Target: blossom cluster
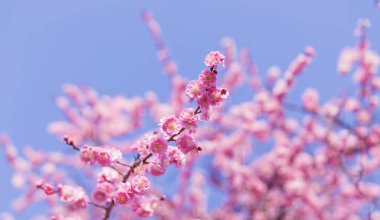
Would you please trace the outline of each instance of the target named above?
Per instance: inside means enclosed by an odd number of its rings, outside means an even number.
[[[205,61],[205,65],[209,67],[210,69],[203,70],[199,75],[198,79],[190,82],[186,87],[186,94],[191,100],[195,99],[201,110],[200,118],[203,120],[209,120],[212,108],[212,106],[216,106],[220,104],[223,100],[227,98],[229,94],[226,88],[220,88],[216,86],[216,77],[218,73],[217,68],[217,64],[224,64],[225,56],[218,51],[212,51],[206,56]]]
[[[85,145],[80,150],[80,156],[81,160],[87,163],[92,164],[96,162],[102,166],[109,166],[113,163],[118,161],[122,159],[122,154],[120,150],[114,148],[106,149],[99,147],[92,147]]]
[[[114,191],[113,200],[116,205],[126,205],[129,200],[133,198],[136,194],[142,194],[149,189],[150,185],[150,183],[147,177],[143,176],[135,176],[131,182],[121,183],[117,186],[115,193]]]
[[[36,182],[35,186],[41,189],[48,195],[58,194],[59,197],[62,202],[66,204],[71,208],[69,209],[74,209],[74,210],[86,208],[88,204],[89,199],[85,192],[83,188],[70,185],[62,185],[60,184],[55,187],[51,184],[43,182],[41,180],[37,182]]]

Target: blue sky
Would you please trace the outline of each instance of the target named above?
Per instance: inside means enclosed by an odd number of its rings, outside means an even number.
[[[194,78],[203,67],[203,58],[208,51],[220,49],[220,39],[226,35],[234,37],[238,46],[250,48],[254,60],[263,74],[270,65],[278,65],[284,70],[290,61],[308,45],[312,45],[316,50],[317,55],[312,65],[300,79],[292,99],[297,100],[301,91],[308,87],[314,87],[320,89],[323,101],[337,93],[350,84],[350,79],[342,79],[336,72],[336,61],[341,49],[354,44],[353,30],[358,18],[367,17],[373,22],[369,34],[374,49],[380,51],[380,19],[380,10],[374,8],[372,0],[322,0],[318,1],[302,0],[246,0],[224,1],[216,0],[168,1],[76,0],[53,1],[49,0],[17,1],[0,0],[0,132],[8,131],[17,147],[28,145],[41,149],[60,150],[64,145],[46,132],[46,124],[63,118],[53,103],[54,97],[60,93],[61,85],[65,83],[85,84],[93,87],[103,94],[142,95],[149,90],[157,93],[162,101],[168,98],[168,83],[156,58],[156,52],[148,31],[141,18],[141,9],[148,9],[152,11],[156,19],[160,22],[164,38],[179,66],[179,72],[189,78]],[[11,173],[4,159],[4,153],[0,150],[0,174],[2,180],[0,186],[0,212],[10,209],[9,201],[20,193],[11,189],[10,184]],[[236,102],[251,96],[250,91],[242,89],[238,94],[231,94],[231,98]]]

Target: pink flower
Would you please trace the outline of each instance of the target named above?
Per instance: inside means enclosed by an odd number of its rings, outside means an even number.
[[[354,98],[348,98],[345,102],[344,109],[347,111],[351,112],[355,112],[359,111],[360,107],[360,104],[358,100]]]
[[[157,176],[159,176],[165,173],[166,169],[167,168],[169,164],[168,165],[167,157],[165,156],[161,157],[159,157],[155,159],[149,163],[149,171],[152,175]]]
[[[46,195],[51,195],[55,193],[56,191],[54,187],[55,186],[53,186],[50,184],[46,183],[43,188],[44,191]]]
[[[166,152],[168,145],[167,141],[165,140],[161,134],[157,134],[153,136],[152,136],[150,140],[149,141],[149,148],[152,153],[163,154]]]
[[[215,73],[211,72],[213,71],[208,70],[204,70],[200,73],[199,78],[199,82],[205,86],[207,87],[214,86],[215,86],[216,80],[217,80],[216,77]]]
[[[111,162],[115,162],[118,161],[122,159],[122,154],[120,150],[115,148],[110,148],[106,150],[109,152]]]
[[[200,82],[198,80],[194,80],[187,84],[185,92],[186,96],[187,95],[191,101],[195,98],[197,98],[201,97],[202,94],[204,89]]]
[[[140,154],[142,155],[146,155],[150,153],[148,148],[147,147],[148,143],[149,144],[150,137],[151,139],[152,134],[148,133],[142,137],[136,140],[130,147],[131,150],[135,150],[136,151]]]
[[[106,150],[104,149],[98,148],[98,154],[97,161],[100,165],[105,166],[109,166],[111,163],[111,157],[110,153]]]
[[[186,108],[188,109],[184,109],[180,112],[179,119],[182,127],[183,127],[190,133],[194,132],[197,127],[196,120],[197,122],[197,117],[194,112],[194,109],[192,108]]]
[[[86,195],[85,197],[82,197],[78,199],[75,203],[70,205],[70,208],[74,210],[80,209],[84,209],[86,208],[88,203],[88,199]]]
[[[179,119],[182,121],[191,121],[193,122],[197,120],[195,113],[195,110],[192,108],[186,108],[181,111],[179,115]]]
[[[341,51],[341,53],[338,62],[337,70],[343,75],[345,75],[351,71],[353,66],[357,60],[359,56],[360,55],[356,49],[357,48],[346,48]]]
[[[107,167],[103,167],[101,171],[98,173],[97,182],[100,183],[105,182],[114,183],[119,180],[120,180],[120,174],[118,172],[111,168]]]
[[[272,92],[275,97],[280,100],[282,100],[288,92],[290,88],[288,84],[287,84],[285,80],[281,79],[279,80],[278,80],[272,89]]]
[[[138,216],[144,218],[148,217],[153,215],[154,210],[152,209],[150,205],[140,206],[142,205],[134,205],[133,208],[134,213]]]
[[[96,186],[95,192],[93,193],[93,197],[95,201],[100,202],[105,202],[112,194],[114,190],[114,185],[110,183],[106,182],[102,182],[104,183],[98,183]]]
[[[176,141],[177,147],[185,154],[186,154],[191,151],[197,149],[197,147],[196,143],[195,143],[193,138],[190,134],[186,133],[182,133],[178,138]]]
[[[132,187],[132,186],[131,182],[125,182],[127,183],[122,183],[118,185],[118,188],[123,190],[126,191],[131,198],[134,197],[135,193]]]
[[[138,175],[133,178],[132,183],[131,181],[133,191],[137,193],[138,194],[142,194],[150,188],[150,182],[148,178],[144,176],[140,175]]]
[[[81,187],[76,187],[68,185],[60,185],[56,188],[58,189],[58,194],[59,196],[61,201],[70,205],[73,205],[74,208],[85,208],[87,204],[88,199],[84,191]]]
[[[106,193],[104,191],[98,190],[94,192],[92,196],[94,200],[95,201],[101,203],[106,201],[108,197]]]
[[[166,169],[167,168],[162,165],[163,164],[158,163],[154,163],[153,165],[152,163],[149,170],[150,172],[153,176],[160,176],[165,173]]]
[[[358,123],[363,124],[369,123],[371,121],[372,117],[371,113],[369,111],[365,110],[361,110],[357,112],[356,118],[358,122]]]
[[[168,151],[168,155],[169,163],[174,165],[179,168],[180,167],[182,167],[186,159],[184,154],[177,148],[170,146],[169,145]]]
[[[221,63],[224,67],[224,64],[225,56],[218,51],[212,51],[207,55],[206,56],[204,62],[207,67],[212,68]]]
[[[207,95],[203,95],[201,98],[197,99],[197,103],[200,107],[201,109],[208,108],[210,107],[210,103],[208,98]]]
[[[127,203],[131,198],[128,194],[127,192],[123,191],[116,191],[114,194],[113,199],[114,203],[119,206],[123,206],[127,204]]]
[[[223,100],[222,95],[222,94],[219,88],[217,90],[211,91],[208,95],[208,99],[211,106],[215,106],[217,105]]]
[[[87,163],[92,164],[96,161],[97,157],[98,156],[96,151],[93,148],[86,145],[80,149],[80,156],[81,160]]]
[[[153,215],[154,211],[158,204],[158,198],[155,196],[143,196],[133,204],[132,209],[133,211],[137,216],[145,218]]]
[[[167,136],[171,136],[179,132],[180,128],[181,129],[179,121],[175,116],[171,115],[166,117],[165,117],[161,119],[161,124],[160,122],[161,128],[161,129]]]
[[[59,192],[59,196],[62,202],[69,203],[74,203],[76,200],[76,194],[78,190],[77,188],[67,185],[60,185],[59,187],[58,185]]]
[[[128,201],[134,197],[135,193],[132,188],[132,186],[130,182],[125,182],[127,183],[120,183],[117,187],[116,191],[114,192],[113,199],[116,205],[122,206],[127,204]]]
[[[96,160],[99,164],[103,166],[107,166],[111,165],[111,163],[121,160],[122,156],[122,155],[121,151],[115,148],[104,149],[99,147],[95,147],[91,149],[94,152],[96,156]]]
[[[309,88],[309,89],[306,90],[303,95],[302,98],[304,108],[308,110],[308,111],[315,112],[318,110],[319,106],[319,96],[318,92],[314,89]]]
[[[269,85],[270,83],[271,87],[279,78],[281,74],[281,72],[280,68],[276,66],[273,66],[269,68],[267,72],[267,75],[266,79]]]

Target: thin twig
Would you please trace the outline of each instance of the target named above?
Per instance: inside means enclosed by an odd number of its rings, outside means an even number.
[[[91,201],[89,201],[88,204],[92,205],[98,208],[104,209],[108,208],[102,205],[97,204]]]
[[[118,161],[116,161],[117,164],[128,167],[132,167],[131,166],[122,162]]]
[[[63,140],[64,140],[67,145],[71,146],[74,150],[79,151],[80,151],[80,148],[76,146],[73,140],[69,138],[71,137],[67,136],[64,136]]]

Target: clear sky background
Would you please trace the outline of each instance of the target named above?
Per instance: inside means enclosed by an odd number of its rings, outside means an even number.
[[[358,18],[367,17],[372,21],[369,37],[375,50],[380,51],[380,10],[373,7],[373,0],[242,0],[228,1],[214,0],[168,1],[82,0],[36,0],[30,1],[0,0],[0,132],[5,131],[10,134],[15,144],[20,148],[26,145],[48,150],[59,150],[66,146],[46,133],[46,124],[63,118],[53,103],[54,97],[60,93],[61,85],[65,83],[84,84],[92,86],[102,94],[142,95],[149,90],[157,93],[162,101],[168,98],[168,82],[156,57],[156,50],[147,28],[141,18],[141,9],[150,9],[161,25],[164,39],[171,50],[172,57],[177,61],[180,73],[189,78],[194,78],[203,67],[203,58],[209,50],[220,50],[220,39],[227,35],[235,38],[238,47],[249,47],[262,75],[270,65],[278,65],[284,70],[290,62],[307,45],[312,45],[316,50],[317,55],[312,65],[300,79],[291,99],[298,100],[301,91],[308,87],[314,87],[320,90],[323,100],[337,93],[350,84],[350,79],[344,79],[336,73],[336,61],[341,49],[356,43],[353,32]],[[0,151],[0,212],[10,209],[10,201],[21,192],[12,190],[10,183],[11,172],[5,161],[3,151]],[[251,96],[250,90],[242,90],[237,94],[231,94],[232,102],[238,102]]]

